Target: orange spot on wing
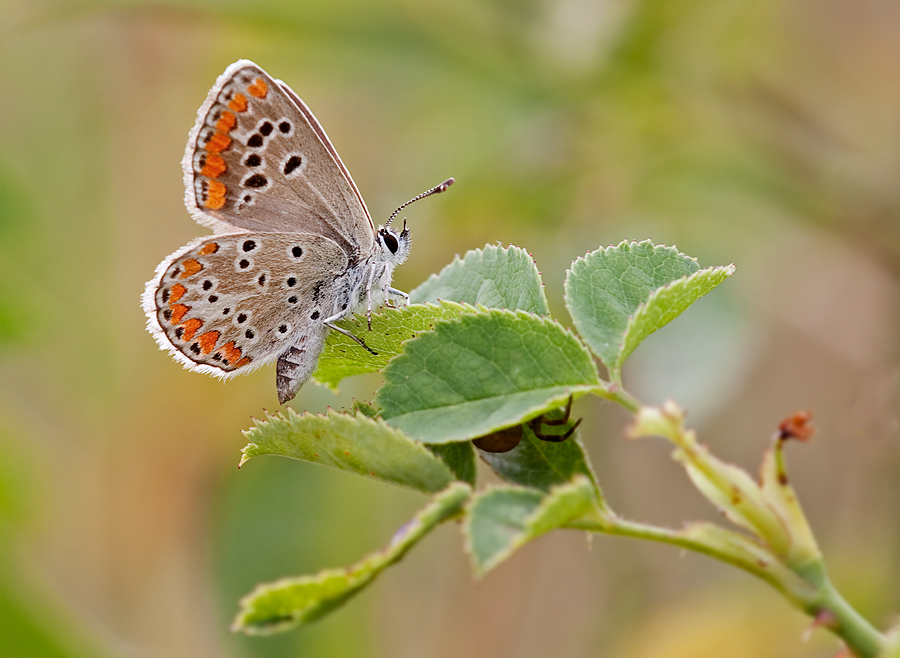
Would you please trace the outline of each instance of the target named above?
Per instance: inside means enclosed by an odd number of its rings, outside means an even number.
[[[240,93],[236,93],[233,98],[229,103],[228,107],[235,112],[243,112],[247,110],[248,104],[246,96]]]
[[[235,368],[239,368],[244,366],[250,363],[251,359],[248,357],[243,357],[235,364]]]
[[[231,364],[235,364],[241,360],[241,349],[235,346],[234,340],[222,346],[219,351],[226,360]]]
[[[171,306],[171,315],[169,319],[172,324],[176,324],[180,323],[186,313],[190,310],[189,306],[182,304],[175,304]]]
[[[225,197],[227,190],[226,186],[221,182],[214,180],[208,181],[207,198],[204,205],[208,208],[217,210],[222,208],[225,204]]]
[[[216,124],[216,129],[223,133],[229,133],[236,125],[237,121],[235,115],[229,112],[222,112],[218,121]]]
[[[186,287],[181,284],[174,284],[170,290],[169,303],[173,304],[179,300],[187,291]]]
[[[219,245],[215,242],[211,242],[206,244],[197,252],[201,255],[208,255],[216,253],[219,249]]]
[[[205,149],[210,153],[220,153],[230,146],[232,139],[225,134],[217,131],[209,140],[206,144]]]
[[[226,165],[224,159],[220,156],[216,154],[209,154],[206,158],[205,163],[200,173],[205,176],[213,178],[217,177],[226,171]]]
[[[266,97],[268,90],[268,86],[266,82],[261,78],[257,78],[255,82],[247,88],[248,93],[257,98],[262,99]]]
[[[213,350],[219,338],[220,334],[218,331],[208,331],[200,336],[197,341],[203,354],[207,354]]]
[[[195,334],[204,324],[203,320],[197,318],[193,318],[186,321],[183,325],[182,339],[187,341],[192,339]]]
[[[195,259],[191,258],[185,260],[181,263],[183,270],[179,278],[187,278],[199,272],[203,269],[203,265]]]

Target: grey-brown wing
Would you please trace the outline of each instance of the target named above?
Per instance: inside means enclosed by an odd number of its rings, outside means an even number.
[[[321,127],[309,111],[304,112],[282,86],[252,62],[242,60],[228,67],[212,88],[190,134],[183,162],[187,207],[196,220],[222,233],[238,229],[261,232],[303,231],[327,237],[352,257],[370,252],[374,239],[374,226],[356,187]]]
[[[248,371],[274,360],[300,343],[313,360],[307,362],[308,372],[296,373],[294,379],[310,377],[327,331],[322,321],[333,313],[336,295],[348,266],[348,259],[342,248],[327,238],[307,233],[250,232],[212,236],[192,242],[163,261],[146,289],[143,302],[150,329],[161,346],[171,351],[180,362],[190,369],[225,377]]]

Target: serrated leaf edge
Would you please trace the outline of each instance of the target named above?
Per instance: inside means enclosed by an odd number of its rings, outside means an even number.
[[[563,333],[574,341],[591,364],[594,382],[590,384],[577,384],[568,386],[563,394],[551,396],[544,403],[531,406],[519,422],[509,423],[489,429],[488,433],[529,420],[552,408],[547,406],[549,402],[557,403],[567,400],[570,395],[580,396],[602,388],[593,354],[587,346],[582,342],[577,334],[550,316],[543,316],[526,311],[483,307],[479,305],[477,313],[470,313],[465,315],[491,315],[495,314],[517,317],[535,318],[543,324],[552,324],[561,329]],[[392,365],[410,357],[405,351],[392,360]],[[444,323],[461,323],[466,320],[461,316],[440,322]],[[431,407],[427,410],[448,408],[455,404],[442,407]],[[385,421],[407,415],[403,414],[399,416],[385,417]],[[383,405],[378,403],[378,391],[374,402],[383,409]],[[544,390],[535,388],[527,391],[535,391]],[[476,437],[470,437],[459,441],[469,440]],[[468,400],[464,403],[476,402],[474,400]],[[419,338],[410,339],[409,343]]]
[[[560,328],[565,335],[571,337],[592,364],[594,360],[593,354],[576,333],[551,316],[544,316],[522,310],[491,308],[480,305],[474,306],[464,305],[475,310],[475,312],[470,312],[451,319],[441,319],[440,324],[461,323],[466,320],[464,316],[485,315],[504,315],[516,317],[534,318],[545,324],[553,324]],[[404,351],[392,363],[402,358],[408,358]],[[599,385],[599,374],[594,367],[594,373],[597,378],[595,385]],[[409,343],[419,338],[419,335],[405,342]],[[456,302],[441,302],[456,304]]]
[[[433,460],[446,470],[450,481],[457,481],[452,469],[438,456],[432,452],[420,441],[414,439],[401,430],[388,424],[381,418],[370,418],[361,412],[351,413],[341,412],[329,407],[324,415],[311,412],[296,413],[292,408],[287,407],[287,417],[277,412],[273,414],[266,410],[264,419],[251,418],[256,427],[246,430],[242,430],[242,434],[248,438],[248,444],[241,449],[242,456],[237,467],[241,467],[251,458],[261,456],[282,456],[275,453],[266,452],[255,455],[247,455],[252,446],[259,449],[259,445],[250,440],[251,434],[255,431],[261,431],[265,425],[270,425],[273,421],[288,423],[292,430],[294,422],[302,422],[309,417],[329,422],[338,417],[354,419],[374,427],[387,429],[399,438],[405,441],[427,459]],[[348,469],[337,469],[397,486],[409,487],[374,476],[365,476]],[[297,459],[304,462],[322,466],[322,464],[309,460]]]
[[[487,561],[483,565],[479,565],[476,558],[471,530],[472,514],[473,508],[482,500],[498,491],[509,491],[526,493],[539,496],[540,500],[534,510],[539,509],[543,499],[551,494],[539,489],[517,485],[502,484],[504,485],[488,485],[471,496],[467,502],[465,510],[465,520],[461,527],[464,539],[464,549],[469,558],[475,577],[480,580],[486,573],[510,556],[515,550],[515,538],[508,544],[506,548],[496,553]],[[525,534],[520,530],[518,535]]]
[[[436,526],[457,516],[471,497],[473,489],[465,483],[454,481],[443,490],[433,495],[431,500],[396,532],[386,546],[366,555],[349,567],[323,569],[314,574],[283,578],[267,583],[257,585],[252,591],[239,600],[240,611],[231,626],[232,632],[242,632],[252,635],[268,635],[320,618],[315,616],[308,620],[304,620],[304,613],[318,607],[319,603],[295,610],[291,616],[280,622],[263,626],[255,625],[246,625],[245,620],[251,613],[248,609],[255,600],[269,592],[288,587],[303,586],[323,582],[333,577],[346,577],[347,585],[332,600],[345,596],[345,600],[354,596],[375,579],[380,573],[400,560],[407,552]],[[428,516],[438,514],[428,528],[423,528],[423,524]]]
[[[589,258],[601,252],[607,254],[627,247],[629,251],[634,247],[648,244],[652,246],[654,252],[668,252],[673,255],[682,257],[685,259],[694,263],[699,267],[698,259],[687,255],[679,251],[675,245],[656,245],[649,239],[641,241],[631,240],[624,239],[618,245],[610,245],[606,247],[600,247],[594,250],[588,252],[572,261],[571,265],[566,271],[566,284],[570,276],[576,266],[583,266]],[[567,284],[564,299],[568,301]]]
[[[650,239],[639,241],[624,239],[619,244],[595,249],[575,259],[567,269],[564,284],[564,302],[576,329],[581,332],[580,323],[573,312],[570,300],[570,288],[572,276],[578,274],[577,270],[588,266],[588,259],[601,253],[605,255],[624,249],[630,251],[635,247],[645,245],[651,245],[655,253],[667,252],[671,255],[679,256],[693,263],[699,268],[698,260],[679,251],[676,246],[656,245]],[[607,364],[599,354],[595,355],[609,370],[613,370],[614,364]],[[623,331],[622,338],[625,335]]]
[[[478,312],[475,306],[465,303],[441,300],[439,304],[428,302],[407,305],[398,308],[380,307],[379,311],[373,313],[373,317],[384,317],[394,314],[401,315],[408,309],[416,307],[422,307],[434,309],[446,308],[460,315]],[[312,376],[312,381],[334,392],[339,392],[339,384],[347,377],[378,372],[384,369],[388,364],[375,368],[365,373],[356,373],[344,376],[336,382],[324,381],[315,376],[319,366],[318,362]],[[349,323],[363,324],[367,322],[366,313],[356,313],[338,323],[343,328],[349,331],[358,328]],[[457,318],[435,318],[434,326],[415,332],[409,337],[402,340],[398,343],[400,347],[397,356],[401,354],[404,345],[421,334],[433,330],[437,323],[447,321],[452,321]],[[330,331],[326,337],[326,343],[330,340],[339,342],[339,346],[358,347],[352,340],[335,331]]]
[[[682,310],[679,315],[702,297],[711,292],[726,279],[735,273],[737,267],[733,264],[725,266],[715,266],[698,270],[690,274],[671,281],[653,290],[645,301],[640,303],[633,314],[629,316],[628,322],[619,342],[619,355],[611,369],[617,372],[620,371],[626,360],[641,343],[637,343],[629,352],[625,351],[628,336],[641,318],[652,306],[662,293],[677,285],[684,285],[687,289],[692,279],[697,279],[707,275],[711,276],[718,272],[722,272],[725,276],[721,280]],[[643,338],[645,339],[669,323],[665,323],[650,332]],[[677,316],[671,320],[677,319]]]
[[[510,557],[517,550],[529,542],[555,529],[565,528],[567,523],[575,521],[577,517],[551,528],[541,529],[532,534],[528,531],[543,514],[548,507],[557,502],[562,494],[587,486],[596,504],[600,497],[596,483],[583,474],[577,474],[570,481],[556,485],[548,491],[517,485],[491,485],[471,496],[466,505],[466,521],[462,526],[465,550],[469,557],[476,579],[481,579],[490,571]],[[470,528],[471,510],[476,503],[493,492],[502,490],[527,492],[540,494],[540,501],[533,511],[525,518],[523,523],[525,530],[519,531],[503,550],[499,551],[483,564],[479,565],[475,559]]]
[[[527,249],[518,245],[510,244],[505,247],[498,245],[487,244],[482,248],[470,249],[461,257],[457,253],[451,262],[443,267],[439,272],[433,273],[423,282],[409,293],[412,296],[416,290],[430,283],[434,280],[440,279],[448,269],[458,264],[465,266],[465,260],[471,256],[484,255],[488,250],[509,252],[512,250],[518,250],[522,252],[530,259],[534,266],[540,286],[541,297],[547,310],[547,316],[549,316],[549,305],[546,297],[545,288],[541,273],[533,256]],[[442,303],[448,300],[441,300]]]

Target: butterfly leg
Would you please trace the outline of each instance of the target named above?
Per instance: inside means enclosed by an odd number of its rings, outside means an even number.
[[[347,317],[347,313],[341,312],[330,317],[324,320],[323,323],[328,328],[338,332],[352,339],[373,355],[379,354],[366,345],[364,341],[348,331],[334,324],[334,322],[338,321]]]
[[[409,305],[409,295],[406,293],[397,289],[388,286],[385,290],[385,296],[386,300],[390,295],[403,298],[404,301],[404,305]]]
[[[372,266],[369,271],[369,275],[366,287],[367,308],[366,317],[367,315],[368,330],[371,331],[372,299],[372,295],[371,295],[373,283],[375,278],[376,267]]]

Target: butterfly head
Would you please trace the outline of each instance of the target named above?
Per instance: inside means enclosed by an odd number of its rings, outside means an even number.
[[[403,230],[399,233],[387,226],[379,227],[377,234],[377,240],[383,259],[395,266],[399,265],[405,261],[409,253],[411,242],[410,233],[404,220],[404,225]]]
[[[421,199],[444,191],[456,181],[452,177],[440,184],[420,194],[398,207],[390,216],[383,226],[379,227],[376,237],[384,260],[395,266],[404,262],[408,255],[411,241],[410,234],[404,218],[404,226],[402,231],[398,233],[390,227],[391,222],[405,207]]]

